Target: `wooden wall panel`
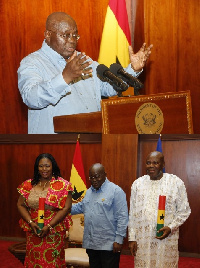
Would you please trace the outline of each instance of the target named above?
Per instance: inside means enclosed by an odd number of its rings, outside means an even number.
[[[199,18],[200,14],[200,1],[198,0],[186,1],[188,0],[182,0],[178,2],[178,36],[178,45],[177,49],[178,53],[177,58],[177,88],[180,92],[181,89],[186,89],[191,91],[191,96],[193,113],[193,117],[194,133],[200,133],[200,120],[199,122],[200,114],[200,108],[199,110],[200,102],[200,55],[199,51],[200,35],[200,22]]]
[[[188,219],[180,228],[179,250],[182,252],[200,253],[200,217],[199,213],[200,207],[200,201],[199,197],[200,187],[200,171],[199,167],[200,159],[200,136],[197,141],[190,139],[190,135],[186,136],[181,140],[171,140],[170,135],[163,135],[162,147],[165,158],[165,169],[167,173],[175,174],[183,180],[185,184],[192,213]],[[142,175],[146,174],[145,169],[145,163],[147,155],[152,151],[156,150],[157,140],[143,140],[141,137],[139,144],[138,167],[138,177]]]
[[[176,0],[170,0],[164,1],[160,0],[156,1],[157,0],[150,1],[146,0],[145,2],[144,9],[145,19],[144,23],[145,39],[148,44],[152,44],[154,45],[150,59],[150,64],[146,80],[146,94],[164,92],[172,92],[177,90],[177,52],[177,8]]]
[[[193,115],[194,133],[200,133],[200,126],[199,122],[200,112],[199,106],[200,100],[200,78],[199,74],[200,70],[200,53],[198,53],[199,49],[200,33],[200,23],[199,19],[200,9],[200,2],[195,0],[188,1],[168,0],[150,0],[152,1],[144,0],[144,29],[145,39],[148,44],[152,43],[154,45],[150,59],[146,69],[145,90],[145,94],[148,94],[162,92],[169,92],[191,90]]]
[[[106,171],[107,171],[108,179],[112,181],[121,187],[126,193],[128,203],[130,199],[131,186],[136,177],[137,165],[137,156],[138,138],[138,134],[127,134],[123,135],[113,134],[102,135],[102,162],[105,167]]]
[[[0,163],[1,169],[0,192],[0,201],[1,221],[0,236],[7,237],[24,237],[24,232],[20,228],[18,222],[20,216],[16,208],[17,200],[19,195],[16,189],[19,184],[26,179],[32,177],[34,164],[36,158],[40,153],[47,152],[51,153],[55,158],[60,168],[63,178],[69,180],[70,178],[72,162],[75,149],[76,140],[72,143],[63,143],[60,141],[57,143],[46,143],[45,139],[40,143],[26,143],[26,140],[22,143],[11,143],[0,144],[0,156],[1,154]],[[81,149],[86,178],[88,177],[88,172],[89,168],[93,163],[101,161],[101,143],[81,143],[80,147]],[[87,186],[90,186],[89,180],[87,178]]]

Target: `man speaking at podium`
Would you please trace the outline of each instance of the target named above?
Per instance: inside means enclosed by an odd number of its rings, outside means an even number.
[[[97,62],[93,61],[83,52],[81,53],[76,51],[77,42],[79,38],[77,26],[73,18],[63,12],[54,12],[48,16],[46,23],[45,38],[41,48],[37,51],[29,55],[22,60],[18,72],[18,85],[23,101],[28,107],[28,134],[49,134],[54,133],[53,118],[55,116],[95,112],[101,109],[100,101],[102,96],[113,96],[117,93],[110,84],[106,82],[102,82],[97,76],[96,72]],[[144,43],[140,50],[134,55],[132,47],[129,47],[130,63],[126,70],[133,76],[138,76],[142,70],[151,52],[151,44],[147,49]]]

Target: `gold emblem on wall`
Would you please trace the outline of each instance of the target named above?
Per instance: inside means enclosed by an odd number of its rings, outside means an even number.
[[[159,107],[159,106],[154,103],[144,103],[144,104],[140,106],[136,113],[135,120],[135,122],[136,128],[139,134],[158,134],[162,131],[164,123],[164,119],[162,111]]]

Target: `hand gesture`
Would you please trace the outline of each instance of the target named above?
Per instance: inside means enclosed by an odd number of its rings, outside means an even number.
[[[152,43],[149,47],[146,48],[146,43],[144,43],[140,49],[136,54],[134,54],[133,49],[130,45],[129,48],[129,55],[131,63],[132,68],[137,72],[141,71],[142,69],[145,65],[151,53],[151,48],[153,47]]]
[[[39,226],[37,225],[38,224],[32,221],[30,224],[31,227],[33,231],[37,236],[38,234],[37,230],[40,230]]]
[[[155,237],[158,239],[162,240],[169,236],[170,232],[171,234],[171,229],[167,226],[165,226],[159,230],[158,233],[163,232],[163,235],[159,237]]]
[[[49,231],[49,227],[48,226],[44,226],[41,230],[39,234],[37,235],[41,238],[42,238],[47,235]]]
[[[92,71],[92,69],[87,67],[92,64],[92,61],[86,61],[90,58],[87,56],[86,56],[84,52],[77,55],[77,54],[76,50],[69,60],[67,60],[67,62],[66,66],[63,71],[63,77],[66,83],[68,83],[68,84],[78,77],[86,75],[91,73]]]

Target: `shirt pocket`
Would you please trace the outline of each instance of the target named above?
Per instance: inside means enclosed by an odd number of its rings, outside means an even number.
[[[96,201],[95,208],[95,209],[97,213],[97,214],[102,215],[107,215],[109,212],[109,214],[111,213],[113,200],[110,198],[103,198],[101,199]]]

